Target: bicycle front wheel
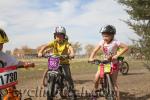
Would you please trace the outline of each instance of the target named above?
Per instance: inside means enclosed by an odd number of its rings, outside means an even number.
[[[48,81],[47,88],[48,88],[47,93],[47,100],[53,100],[54,95],[54,91],[55,81],[55,76],[54,75],[50,75],[50,73],[48,77]]]
[[[106,74],[106,89],[107,93],[106,98],[108,100],[115,100],[115,91],[113,82],[111,76],[110,78],[110,74]]]

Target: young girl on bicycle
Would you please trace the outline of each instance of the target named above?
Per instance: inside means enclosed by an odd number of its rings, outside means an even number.
[[[17,68],[25,68],[34,67],[34,63],[27,62],[17,61],[17,59],[16,59],[12,56],[7,54],[2,51],[3,50],[3,46],[5,42],[6,43],[9,41],[7,36],[4,30],[0,28],[0,60],[2,64],[3,62],[4,67],[15,66],[17,66]],[[14,86],[12,87],[7,88],[8,91],[12,91],[17,87]],[[7,97],[8,99],[10,95],[6,95],[3,100],[8,100]],[[0,100],[1,100],[1,93],[0,95]]]
[[[54,36],[54,40],[51,42],[45,45],[41,48],[41,51],[40,49],[38,55],[40,58],[43,54],[45,49],[46,50],[48,48],[52,48],[53,50],[53,54],[66,55],[67,55],[71,58],[74,58],[74,51],[71,45],[68,41],[66,33],[66,29],[62,26],[57,26],[55,29]],[[75,96],[75,93],[73,92],[74,86],[73,81],[71,76],[70,67],[69,60],[67,59],[60,59],[60,63],[63,67],[62,68],[65,76],[70,86],[69,85],[70,91],[72,94],[72,96]]]
[[[103,41],[102,39],[93,51],[90,56],[89,61],[93,61],[95,56],[98,51],[98,50],[102,50],[104,54],[104,60],[110,60],[112,62],[111,66],[112,64],[111,68],[112,66],[113,71],[111,76],[113,80],[115,90],[117,93],[117,98],[115,99],[120,100],[119,94],[119,90],[117,82],[118,70],[118,65],[117,67],[118,62],[117,60],[118,56],[122,55],[124,53],[128,50],[128,46],[125,44],[115,39],[114,37],[116,33],[116,30],[114,26],[110,25],[105,25],[107,26],[102,27],[100,31],[101,34],[103,38]],[[98,70],[95,76],[95,92],[98,88],[98,87],[100,79],[100,71]],[[122,51],[120,51],[117,55],[117,51],[119,47],[123,48]]]

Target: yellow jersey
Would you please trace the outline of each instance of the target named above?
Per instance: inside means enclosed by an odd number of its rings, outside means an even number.
[[[58,55],[56,54],[61,55],[68,55],[69,47],[71,44],[69,42],[65,40],[61,43],[59,43],[55,40],[53,41],[48,43],[48,46],[51,48],[53,48],[53,54],[55,54]],[[69,60],[67,59],[60,59],[60,64],[69,64]]]

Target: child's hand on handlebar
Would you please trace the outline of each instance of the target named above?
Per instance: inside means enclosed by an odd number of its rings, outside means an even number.
[[[118,57],[118,55],[114,55],[112,58],[112,60],[119,58]]]
[[[35,67],[35,64],[33,63],[27,62],[24,64],[24,68],[29,69],[27,68],[33,67],[31,68]]]
[[[40,51],[38,54],[38,57],[42,57],[43,55]]]
[[[113,56],[111,55],[106,58],[108,59],[106,60],[111,61]]]
[[[90,62],[91,62],[95,60],[96,59],[91,58],[87,61]]]
[[[69,58],[73,59],[74,57],[74,55],[69,55]]]

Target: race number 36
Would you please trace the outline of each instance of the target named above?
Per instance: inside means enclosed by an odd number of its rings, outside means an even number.
[[[8,87],[13,86],[17,84],[17,68],[14,66],[9,66],[11,67],[1,68],[0,69],[0,89],[3,89]]]

